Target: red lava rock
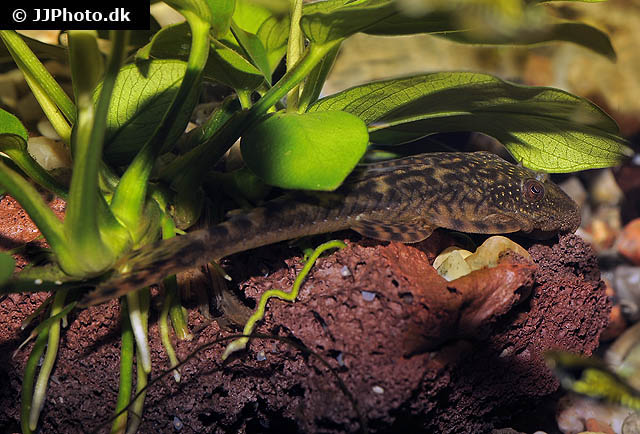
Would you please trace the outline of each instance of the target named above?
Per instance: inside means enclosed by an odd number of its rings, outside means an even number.
[[[618,251],[630,261],[636,265],[640,265],[640,217],[632,221],[625,226],[618,240],[617,245]]]
[[[39,230],[27,214],[17,202],[16,200],[9,196],[5,196],[0,201],[0,250],[7,250],[16,248],[28,243],[41,248],[48,247],[45,239],[39,238],[40,234]],[[45,197],[48,202],[50,207],[62,221],[66,207],[66,203],[62,199],[55,197]],[[28,257],[23,253],[19,253],[16,257],[18,269],[24,267],[28,262]]]
[[[513,260],[460,281],[443,283],[428,263],[450,241],[439,231],[440,240],[412,245],[378,243],[352,234],[347,247],[318,260],[294,304],[272,300],[258,330],[286,340],[252,339],[248,349],[223,363],[219,360],[225,343],[210,343],[229,333],[191,308],[190,319],[194,340],[174,343],[180,360],[192,356],[181,369],[182,380],[179,384],[166,374],[148,390],[140,433],[173,432],[175,417],[182,421],[182,432],[213,433],[358,432],[366,419],[369,432],[400,432],[481,433],[508,426],[528,433],[545,427],[518,426],[513,418],[549,402],[559,383],[545,365],[541,353],[554,348],[589,354],[597,347],[600,334],[607,324],[610,306],[591,248],[575,236],[564,236],[554,244],[537,244],[528,249],[537,266]],[[107,431],[117,395],[119,359],[119,305],[114,301],[70,314],[40,422],[40,431],[74,433],[101,429]],[[11,358],[11,354],[31,330],[20,330],[20,323],[47,296],[43,294],[14,294],[0,301],[0,432],[18,431],[21,377],[31,344]],[[303,263],[285,243],[235,255],[222,263],[234,280],[230,287],[249,302],[255,302],[264,289],[290,288]],[[158,334],[156,312],[152,312],[149,333],[155,377],[168,365]]]

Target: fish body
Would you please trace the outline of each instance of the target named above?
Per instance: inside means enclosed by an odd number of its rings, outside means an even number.
[[[116,274],[102,284],[84,300],[89,304],[95,304],[157,282],[166,276],[243,251],[285,240],[348,229],[352,229],[367,237],[383,240],[411,243],[425,239],[438,227],[466,232],[491,234],[520,232],[538,238],[561,232],[574,232],[580,224],[580,216],[578,206],[545,175],[506,161],[494,154],[486,152],[468,153],[430,153],[359,166],[336,191],[328,192],[292,192],[245,213],[235,213],[225,222],[181,236],[155,243],[133,252],[120,261]]]

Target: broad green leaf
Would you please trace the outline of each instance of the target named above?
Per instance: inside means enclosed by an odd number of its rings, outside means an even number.
[[[235,50],[223,44],[213,46],[204,72],[205,77],[211,80],[220,82],[238,90],[255,90],[265,79],[262,72]]]
[[[25,150],[28,137],[27,131],[17,117],[4,110],[0,109],[0,151],[6,151],[8,148]]]
[[[232,33],[236,40],[240,46],[248,56],[252,62],[262,73],[268,82],[271,82],[271,76],[272,72],[266,50],[260,40],[256,35],[246,31],[232,23]]]
[[[120,70],[113,92],[113,99],[109,109],[104,154],[109,161],[115,164],[126,164],[153,134],[177,93],[186,69],[186,63],[176,60],[149,60],[127,65]],[[197,95],[192,95],[188,105],[192,109],[183,111],[166,139],[165,143],[173,143],[184,130],[197,99]],[[101,86],[96,89],[95,95],[97,96]]]
[[[574,43],[604,56],[613,61],[616,61],[616,53],[607,34],[596,28],[586,24],[575,22],[556,22],[548,26],[544,26],[535,31],[523,31],[510,34],[482,34],[472,30],[446,33],[437,36],[457,42],[473,44],[506,45],[530,45],[558,41]]]
[[[551,172],[566,172],[615,165],[627,158],[630,152],[623,139],[617,136],[618,129],[616,123],[596,106],[585,99],[557,89],[515,85],[489,75],[463,72],[435,73],[371,83],[353,88],[320,100],[309,108],[309,112],[342,110],[358,116],[368,125],[371,142],[389,144],[402,143],[440,132],[463,131],[476,131],[490,135],[501,141],[518,161],[531,168]]]
[[[240,47],[233,48],[220,42],[211,44],[211,49],[203,73],[205,79],[222,83],[236,89],[254,90],[265,80],[263,74],[249,61],[236,51]],[[136,55],[138,59],[156,58],[161,59],[177,59],[184,60],[188,58],[191,40],[191,32],[187,22],[165,27],[156,34],[150,43],[140,49]]]
[[[16,265],[15,261],[11,255],[0,251],[0,287],[10,280]]]
[[[288,11],[288,0],[280,0],[279,5],[274,0],[270,0],[263,2],[252,0],[236,0],[236,8],[233,18],[234,23],[240,28],[249,33],[256,36],[261,42],[266,54],[269,71],[273,71],[276,67],[282,58],[286,49],[286,43],[288,35],[289,22]]]
[[[289,30],[290,21],[288,16],[280,17],[274,16],[263,22],[257,33],[257,37],[261,40],[266,51],[270,67],[272,71],[276,68],[286,52]]]
[[[252,0],[236,0],[236,6],[233,18],[234,22],[241,28],[246,31],[257,35],[258,30],[263,23],[271,17],[276,16],[267,6]],[[287,9],[288,5],[285,5],[285,12]],[[287,15],[286,13],[282,14],[279,16]]]
[[[307,37],[314,42],[321,43],[346,37],[358,32],[376,35],[405,35],[422,33],[435,34],[459,42],[481,44],[510,45],[528,45],[556,41],[571,42],[592,50],[611,59],[615,59],[615,53],[607,35],[596,28],[583,23],[571,22],[558,22],[539,9],[527,8],[523,10],[521,20],[507,15],[503,24],[499,17],[493,17],[498,23],[491,23],[497,28],[491,29],[486,15],[492,12],[487,6],[477,5],[470,1],[468,5],[448,2],[435,3],[428,12],[417,16],[403,14],[394,0],[370,0],[344,4],[343,1],[330,0],[326,2],[313,3],[305,7],[301,26]]]
[[[336,40],[345,38],[355,33],[360,32],[377,23],[398,14],[394,0],[375,0],[361,1],[347,4],[343,1],[329,0],[330,1],[313,3],[303,8],[303,16],[300,22],[300,27],[308,38],[313,42],[321,44]]]
[[[243,158],[248,167],[268,184],[284,188],[316,190],[332,190],[338,187],[355,166],[365,152],[368,141],[366,126],[358,117],[345,112],[335,111],[302,114],[281,112],[270,115],[253,127],[242,137],[241,148]]]

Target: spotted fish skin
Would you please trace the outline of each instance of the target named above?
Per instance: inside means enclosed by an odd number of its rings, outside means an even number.
[[[133,252],[121,260],[115,275],[103,283],[85,299],[85,304],[95,304],[157,282],[166,276],[239,252],[289,239],[353,228],[365,236],[382,240],[417,242],[427,238],[435,228],[441,227],[465,232],[493,234],[519,232],[536,237],[549,236],[556,232],[574,232],[580,224],[579,209],[575,203],[543,174],[510,163],[489,152],[469,153],[431,153],[360,166],[334,192],[294,192],[269,202],[244,214],[235,214],[223,223],[182,236],[158,242]]]

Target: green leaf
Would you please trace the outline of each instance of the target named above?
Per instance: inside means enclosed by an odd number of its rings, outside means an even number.
[[[266,50],[260,40],[256,35],[246,31],[239,27],[232,24],[232,31],[233,35],[239,44],[255,66],[259,69],[268,82],[271,82],[271,76],[272,72]]]
[[[27,131],[17,117],[4,110],[0,109],[0,151],[4,151],[9,148],[25,150],[28,137]]]
[[[0,152],[4,153],[32,180],[61,197],[66,198],[66,188],[53,178],[34,160],[29,153],[27,148],[28,132],[17,117],[4,110],[0,109]]]
[[[376,23],[398,14],[395,2],[391,0],[375,0],[361,1],[345,4],[344,0],[328,0],[330,1],[312,3],[303,8],[303,16],[300,22],[300,27],[308,38],[313,42],[321,44],[345,38],[355,33],[362,31]]]
[[[314,42],[321,43],[346,37],[358,32],[376,35],[405,35],[422,33],[433,34],[458,42],[480,44],[505,45],[527,45],[557,41],[571,42],[592,50],[614,61],[615,52],[607,35],[595,27],[576,22],[559,22],[531,7],[525,8],[521,20],[508,16],[504,24],[499,24],[499,17],[494,17],[498,22],[495,29],[489,28],[483,20],[487,19],[481,12],[488,14],[495,12],[487,6],[477,5],[471,2],[465,7],[464,3],[458,7],[446,2],[441,4],[435,3],[429,11],[419,16],[411,16],[404,14],[398,8],[397,3],[391,0],[371,0],[348,3],[338,0],[331,0],[324,2],[312,3],[304,8],[301,26],[307,37]]]
[[[0,252],[0,286],[4,285],[5,283],[9,281],[12,275],[16,265],[15,261],[11,255],[4,252]]]
[[[366,149],[368,138],[365,124],[357,117],[348,113],[336,111],[300,114],[279,112],[267,117],[252,128],[242,137],[241,149],[245,164],[268,184],[284,188],[318,190],[332,190],[338,187],[359,161]]]
[[[615,61],[617,56],[609,38],[605,32],[586,24],[575,22],[556,22],[548,26],[544,26],[536,31],[522,31],[509,34],[482,34],[472,30],[448,33],[436,36],[457,42],[475,44],[504,45],[531,45],[556,41],[571,42],[593,51]]]
[[[266,51],[270,67],[272,71],[276,68],[282,59],[286,51],[288,38],[290,21],[288,16],[280,17],[274,16],[263,22],[257,32],[257,37],[261,40]]]
[[[390,144],[402,143],[440,132],[463,131],[476,131],[490,135],[501,141],[518,161],[531,168],[551,172],[568,172],[618,164],[631,154],[624,140],[617,136],[618,128],[614,121],[596,106],[585,99],[557,89],[515,85],[489,75],[463,72],[435,73],[377,82],[355,87],[320,100],[309,108],[309,112],[342,110],[360,117],[369,127],[371,142]]]
[[[235,49],[220,42],[214,42],[211,47],[203,73],[205,79],[222,83],[235,89],[252,90],[260,86],[264,79],[263,73],[237,51],[241,48],[237,45]],[[159,31],[147,45],[139,50],[136,56],[139,60],[152,58],[161,59],[177,59],[184,60],[188,58],[191,41],[191,32],[187,22],[168,26]]]
[[[237,90],[253,90],[260,86],[265,80],[263,73],[234,49],[221,43],[213,46],[206,66],[204,72],[206,78],[225,84]]]
[[[211,26],[211,31],[214,37],[219,37],[226,34],[229,31],[233,14],[235,9],[235,0],[206,0],[212,13]]]
[[[109,109],[105,145],[105,156],[112,164],[126,164],[153,134],[176,95],[186,69],[186,63],[176,60],[150,60],[127,65],[120,70],[113,92],[113,99]],[[164,143],[172,143],[182,134],[192,110],[186,110],[180,113],[179,117]],[[193,108],[197,100],[197,95],[191,95],[187,106]],[[97,86],[95,94],[97,96],[101,86]]]
[[[236,0],[236,9],[233,16],[233,20],[236,25],[243,30],[257,37],[261,42],[266,55],[270,73],[272,73],[282,58],[286,49],[286,43],[288,35],[289,22],[288,13],[288,0],[280,1],[280,5],[276,5],[273,0],[262,3],[252,0]],[[267,6],[281,6],[279,7],[271,8]]]

